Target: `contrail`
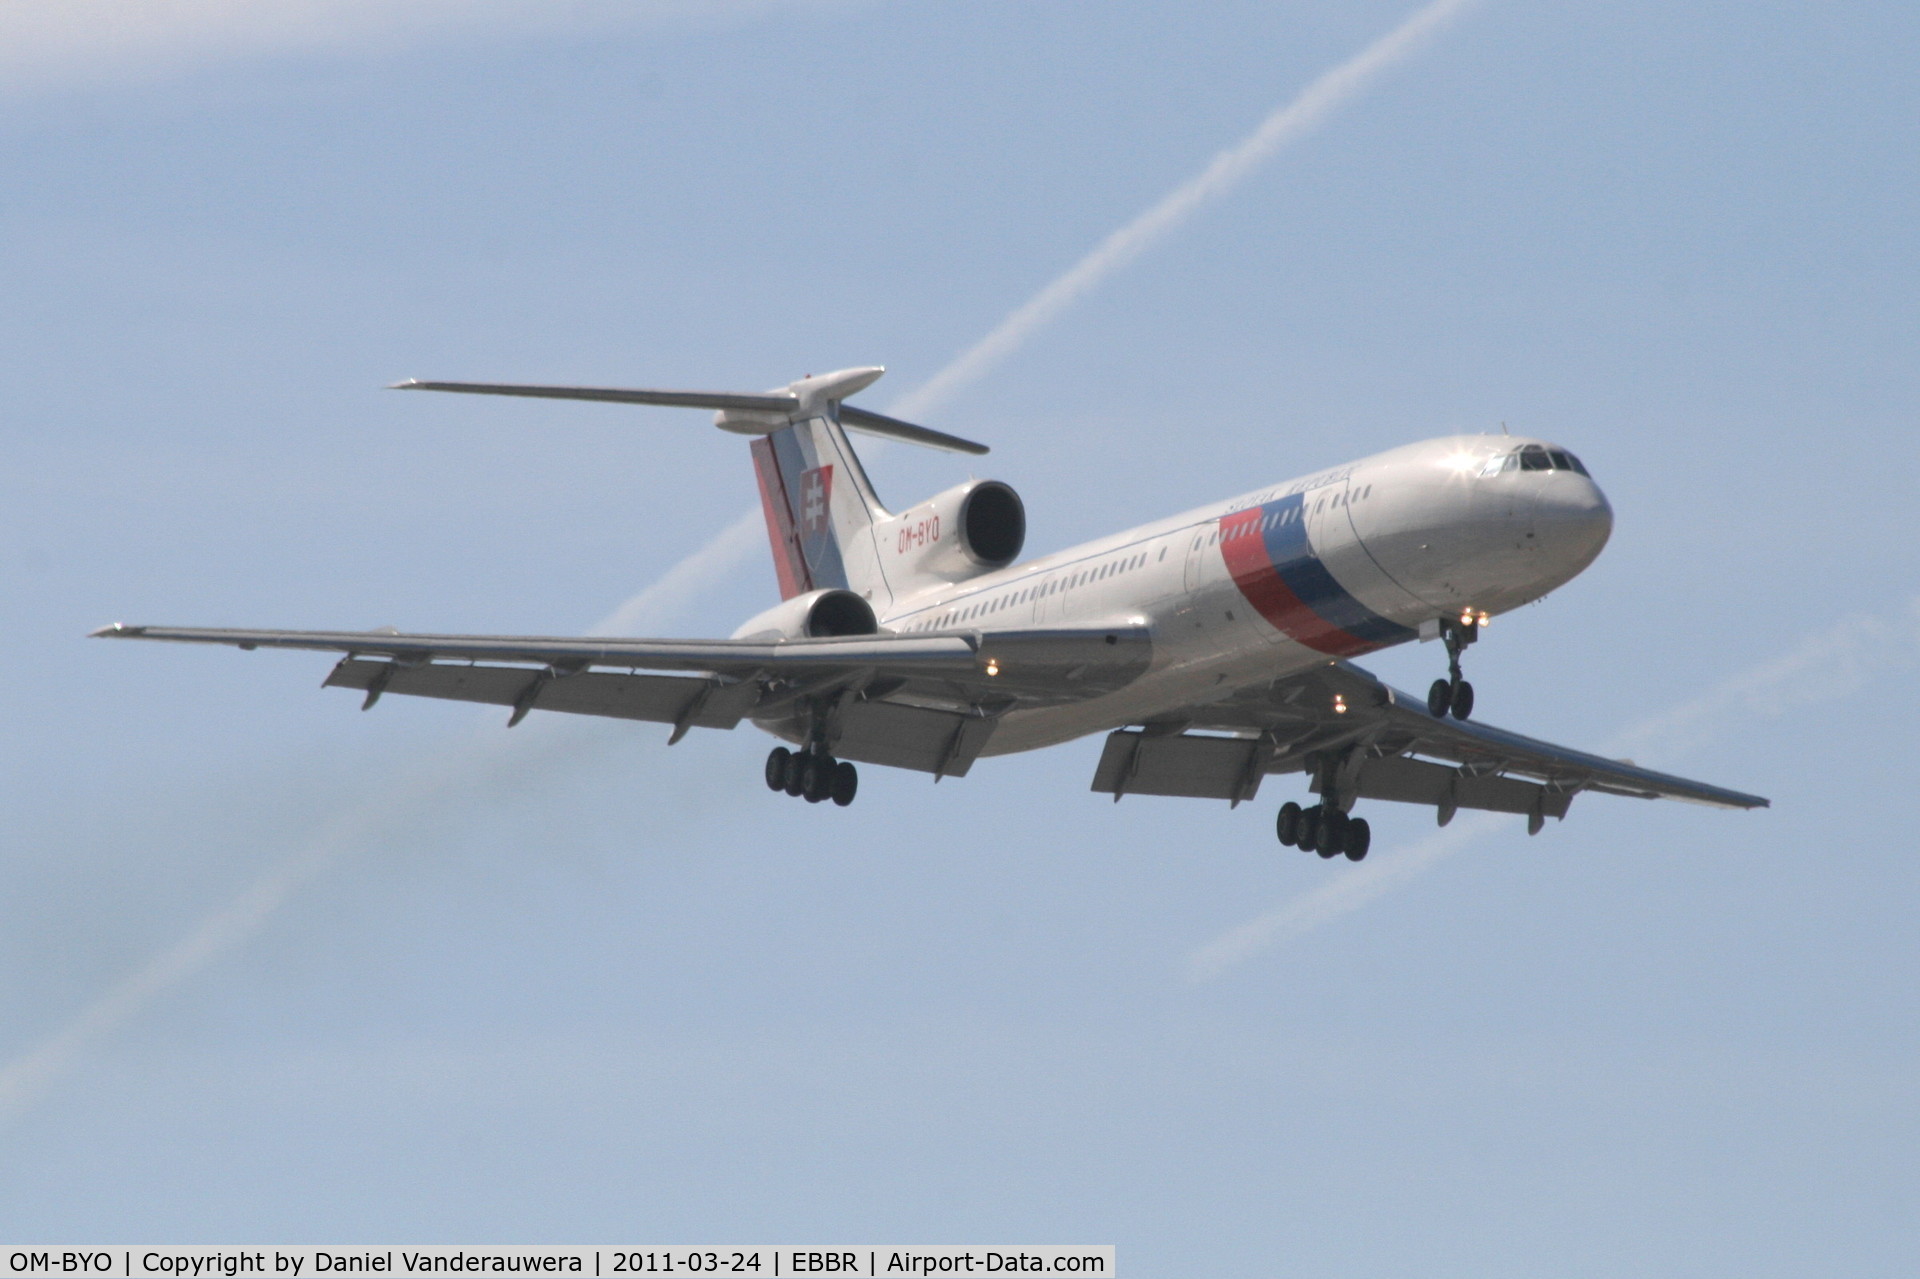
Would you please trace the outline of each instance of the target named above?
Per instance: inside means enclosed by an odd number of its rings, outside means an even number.
[[[1173,231],[1204,206],[1224,196],[1286,145],[1307,135],[1385,70],[1407,57],[1475,0],[1434,0],[1358,55],[1321,76],[1197,174],[1109,237],[924,384],[889,407],[903,417],[927,414],[1001,363],[1077,301]],[[0,1127],[12,1119],[91,1047],[128,1022],[161,995],[186,981],[258,933],[296,890],[393,822],[452,792],[473,771],[474,755],[460,753],[439,768],[395,784],[378,800],[333,824],[178,943],[108,990],[59,1029],[0,1069]],[[761,513],[755,506],[641,592],[622,603],[588,633],[618,635],[684,606],[711,578],[734,569],[758,543]],[[504,743],[479,756],[482,761],[505,759]],[[517,767],[531,762],[525,747],[514,752]],[[559,749],[553,739],[538,749]]]
[[[688,602],[711,584],[713,578],[725,573],[747,557],[755,547],[764,545],[764,517],[758,505],[749,509],[706,544],[681,560],[651,585],[624,602],[585,633],[597,636],[619,636],[633,632],[646,618],[679,612]]]
[[[909,417],[929,411],[1000,364],[1080,298],[1180,226],[1199,209],[1227,194],[1288,144],[1305,137],[1370,84],[1380,73],[1406,58],[1476,0],[1435,0],[1351,59],[1321,76],[1290,102],[1271,113],[1244,139],[1221,152],[1202,170],[1104,241],[921,387],[906,396],[893,411]]]
[[[500,791],[500,784],[534,767],[573,755],[587,756],[596,749],[597,736],[581,732],[517,732],[509,738],[494,722],[490,736],[408,769],[383,788],[371,788],[364,803],[338,816],[223,907],[208,915],[182,940],[159,953],[101,994],[56,1030],[0,1068],[0,1130],[4,1130],[87,1052],[148,1008],[157,999],[192,978],[257,935],[299,889],[376,840],[444,811],[449,803],[481,804]]]
[[[1285,146],[1308,135],[1385,71],[1417,51],[1428,39],[1477,0],[1435,0],[1349,60],[1320,76],[1290,101],[1267,116],[1250,134],[1217,155],[1205,168],[1116,231],[921,386],[889,405],[888,412],[910,418],[929,415],[1004,361],[1079,300],[1175,230],[1203,207],[1225,196]],[[728,572],[749,554],[756,543],[742,534],[761,518],[756,508],[746,512],[706,546],[668,572],[667,578],[621,605],[603,625],[618,633],[612,622],[671,579],[679,579],[694,560],[700,560],[706,573]]]
[[[1855,616],[1811,637],[1787,653],[1734,674],[1698,698],[1628,729],[1605,749],[1609,756],[1649,750],[1668,757],[1700,744],[1749,715],[1779,716],[1794,707],[1844,696],[1857,690],[1873,672],[1920,653],[1920,596],[1890,617]],[[1340,877],[1226,931],[1193,952],[1185,967],[1195,982],[1216,977],[1258,955],[1354,911],[1411,881],[1446,857],[1501,829],[1506,823],[1491,814],[1477,814],[1385,858],[1345,872]]]
[[[162,995],[251,938],[300,887],[346,855],[353,845],[400,817],[406,809],[437,796],[453,779],[453,768],[469,761],[450,757],[433,777],[414,774],[367,805],[337,817],[292,855],[202,922],[176,945],[162,951],[87,1005],[66,1024],[0,1069],[0,1127],[6,1127],[89,1048],[101,1042]]]
[[[159,954],[90,1003],[62,1027],[0,1069],[0,1129],[7,1127],[90,1047],[115,1032],[162,993],[182,983],[254,935],[297,889],[333,864],[352,841],[374,829],[388,813],[390,802],[332,823],[328,829],[224,907],[208,917],[186,938]]]
[[[1354,911],[1412,880],[1443,858],[1497,830],[1501,824],[1492,814],[1480,813],[1458,819],[1447,828],[1385,858],[1371,858],[1363,866],[1343,868],[1339,877],[1225,932],[1193,953],[1187,963],[1188,978],[1197,981],[1213,978],[1263,952]]]
[[[0,93],[159,77],[205,66],[288,53],[375,57],[428,42],[479,35],[504,39],[585,33],[670,21],[684,11],[751,10],[771,7],[767,0],[703,0],[696,6],[673,0],[571,0],[563,5],[544,0],[282,0],[269,4],[253,0],[36,0],[0,5]]]

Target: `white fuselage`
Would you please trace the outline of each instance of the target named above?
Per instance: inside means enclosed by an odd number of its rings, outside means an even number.
[[[1599,554],[1611,531],[1611,509],[1599,488],[1567,453],[1543,442],[1502,436],[1454,436],[1413,444],[956,583],[941,583],[896,599],[879,623],[894,632],[1125,626],[1148,628],[1155,652],[1151,670],[1120,692],[1065,706],[1005,714],[984,754],[1015,753],[1137,723],[1313,667],[1414,639],[1439,619],[1496,615],[1541,597],[1581,572]]]

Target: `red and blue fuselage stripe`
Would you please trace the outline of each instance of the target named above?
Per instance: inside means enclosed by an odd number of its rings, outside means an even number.
[[[1415,638],[1415,632],[1373,612],[1346,590],[1311,550],[1307,531],[1308,513],[1303,495],[1297,494],[1221,517],[1219,546],[1226,565],[1241,593],[1264,619],[1288,637],[1308,647],[1335,656],[1348,657]],[[1333,518],[1346,518],[1344,512],[1335,512]]]

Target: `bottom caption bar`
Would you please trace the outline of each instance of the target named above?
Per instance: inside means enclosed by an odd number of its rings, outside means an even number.
[[[0,1253],[0,1276],[100,1277],[104,1279],[237,1279],[241,1276],[274,1276],[278,1279],[345,1279],[350,1276],[517,1275],[591,1276],[602,1279],[630,1276],[749,1276],[759,1279],[826,1276],[843,1279],[895,1276],[1006,1275],[1115,1276],[1114,1245],[974,1246],[716,1246],[288,1247],[119,1247],[104,1248],[8,1247]]]

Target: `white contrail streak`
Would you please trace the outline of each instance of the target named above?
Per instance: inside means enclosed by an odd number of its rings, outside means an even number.
[[[202,67],[285,54],[323,55],[344,58],[387,57],[401,49],[466,37],[512,40],[598,33],[728,11],[746,14],[777,7],[773,0],[586,0],[272,0],[17,0],[0,4],[0,93],[154,78]]]
[[[331,865],[357,831],[335,828],[323,834],[202,923],[189,936],[157,956],[104,993],[54,1033],[0,1069],[0,1129],[8,1125],[86,1050],[114,1032],[161,994],[183,982],[253,935],[298,888]]]
[[[413,777],[405,787],[395,786],[369,805],[335,819],[315,837],[229,903],[203,920],[186,938],[156,956],[94,1000],[68,1022],[0,1069],[0,1128],[9,1124],[85,1051],[114,1032],[166,991],[174,988],[253,936],[296,890],[338,861],[352,846],[398,816],[412,802],[437,790],[430,779]]]
[[[926,413],[1000,364],[1075,302],[1177,228],[1202,207],[1226,195],[1285,146],[1306,136],[1369,85],[1379,74],[1414,53],[1429,38],[1476,0],[1435,0],[1353,58],[1321,76],[1288,103],[1267,116],[1251,134],[1219,154],[1202,171],[1111,235],[920,388],[906,396],[893,411],[908,417]]]
[[[905,417],[929,413],[1002,362],[1081,298],[1173,231],[1202,207],[1224,196],[1286,145],[1305,136],[1476,0],[1435,0],[1350,60],[1327,72],[1173,192],[1117,231],[922,386],[889,407]],[[391,786],[384,798],[338,821],[172,947],[110,989],[52,1034],[0,1069],[0,1126],[16,1116],[94,1044],[103,1040],[167,991],[181,984],[258,933],[296,890],[397,819],[441,798],[474,768],[475,756],[464,752],[430,774],[416,774]],[[757,545],[762,516],[755,506],[593,627],[589,634],[618,635],[679,609],[714,578],[734,569]],[[514,754],[520,767],[531,761],[524,746]],[[504,745],[478,759],[503,759]]]
[[[762,510],[757,506],[750,508],[705,545],[682,559],[652,584],[630,598],[586,632],[593,636],[619,636],[631,633],[641,626],[642,620],[680,612],[689,601],[747,557],[755,547],[762,546],[765,526]]]
[[[494,721],[491,736],[407,769],[383,788],[371,788],[363,804],[341,814],[228,903],[202,920],[185,938],[155,956],[101,994],[68,1021],[0,1069],[0,1130],[4,1130],[88,1051],[147,1009],[154,1001],[255,937],[300,888],[382,837],[387,837],[415,822],[432,821],[451,803],[477,805],[500,793],[501,783],[555,759],[592,753],[598,739],[590,734],[543,731],[531,723],[508,737]]]
[[[1370,858],[1364,865],[1342,869],[1342,874],[1322,886],[1284,902],[1258,916],[1223,933],[1194,952],[1187,961],[1187,974],[1195,982],[1215,977],[1260,954],[1356,910],[1416,878],[1441,859],[1497,830],[1502,823],[1490,814],[1477,813],[1388,856]]]
[[[1795,707],[1841,697],[1858,689],[1873,672],[1920,654],[1920,596],[1890,617],[1856,616],[1811,637],[1787,653],[1734,674],[1698,698],[1630,728],[1605,749],[1610,756],[1650,750],[1667,757],[1701,744],[1750,715],[1778,716]],[[1445,858],[1502,828],[1504,821],[1489,814],[1477,814],[1402,850],[1350,870],[1325,885],[1291,899],[1223,933],[1193,952],[1185,966],[1195,982],[1216,977],[1256,956],[1352,912],[1407,883]]]
[[[1354,57],[1318,78],[1288,103],[1272,112],[1246,137],[1218,154],[1206,167],[1107,238],[922,385],[889,405],[888,412],[910,418],[928,415],[996,367],[1088,293],[1175,230],[1201,208],[1225,196],[1285,146],[1306,136],[1359,94],[1380,74],[1417,51],[1433,34],[1477,0],[1435,0]],[[755,526],[757,513],[750,510],[711,542],[669,572],[666,579],[621,605],[603,625],[608,633],[620,633],[615,621],[669,580],[681,578],[689,563],[700,560],[709,574],[729,571],[751,553],[754,543],[740,535],[743,528]]]

